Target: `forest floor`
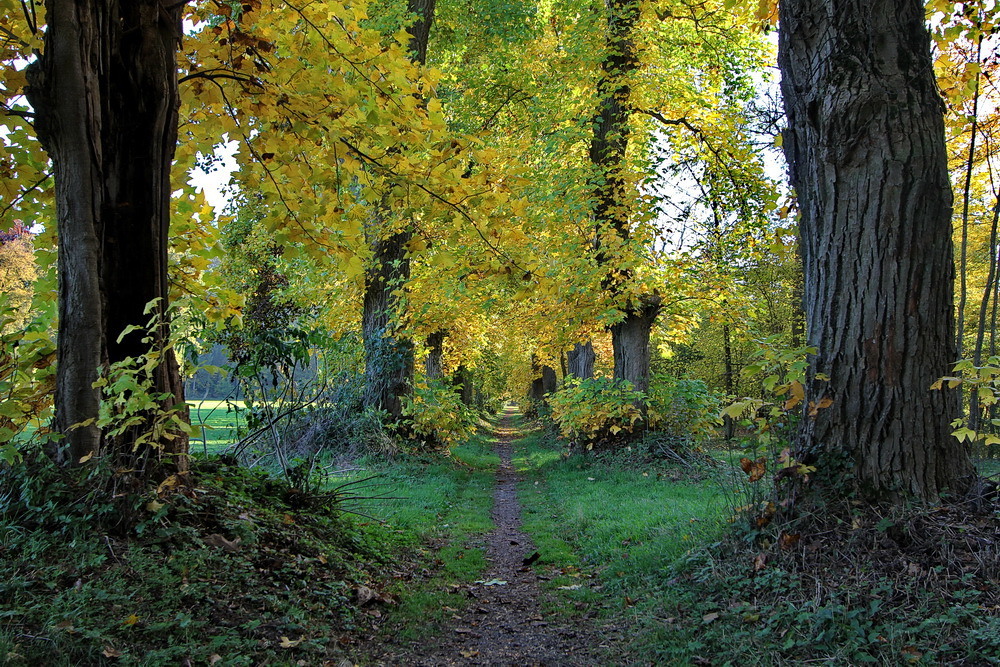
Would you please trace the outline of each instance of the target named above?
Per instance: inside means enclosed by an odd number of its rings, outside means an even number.
[[[655,434],[614,452],[570,454],[553,434],[511,409],[448,452],[414,450],[357,459],[353,470],[308,494],[272,476],[211,457],[195,461],[191,485],[124,500],[91,480],[86,468],[58,469],[39,453],[0,470],[0,665],[330,665],[560,665],[691,664],[696,665],[905,664],[1000,665],[1000,503],[994,496],[943,506],[869,509],[845,499],[845,513],[828,512],[790,527],[767,522],[773,494],[765,476],[752,483],[736,462],[747,450],[704,451]]]
[[[521,507],[517,495],[518,474],[512,464],[513,447],[520,433],[514,425],[516,409],[508,408],[494,429],[497,435],[495,451],[499,456],[491,515],[495,528],[482,538],[488,565],[481,579],[462,588],[470,603],[462,610],[455,609],[437,637],[377,646],[369,659],[380,665],[446,666],[457,665],[604,665],[614,663],[611,655],[619,651],[622,640],[620,624],[598,623],[592,618],[570,618],[564,614],[545,614],[543,602],[549,595],[539,586],[541,578],[550,579],[532,567],[541,557],[530,537],[522,530]]]

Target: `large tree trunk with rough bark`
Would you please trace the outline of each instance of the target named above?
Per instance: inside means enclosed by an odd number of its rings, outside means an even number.
[[[953,318],[952,196],[947,172],[941,102],[933,72],[923,3],[916,0],[788,0],[782,3],[779,61],[788,122],[784,143],[802,213],[800,225],[808,344],[818,349],[809,366],[805,406],[795,457],[819,468],[821,474],[835,474],[843,460],[861,494],[870,501],[901,501],[907,497],[936,498],[947,489],[960,492],[974,473],[967,452],[951,434],[950,421],[960,414],[958,391],[930,391],[931,383],[948,372],[956,353]],[[842,483],[832,482],[826,493],[843,494]]]
[[[159,0],[47,0],[45,54],[30,68],[28,96],[36,111],[35,128],[54,165],[58,226],[59,313],[56,429],[65,436],[56,458],[71,464],[90,454],[127,458],[131,467],[144,472],[152,454],[165,455],[168,468],[186,470],[187,439],[179,434],[156,450],[141,446],[135,453],[127,434],[109,443],[92,420],[97,417],[101,394],[93,386],[99,367],[149,352],[138,333],[116,340],[127,326],[144,326],[149,318],[143,309],[156,298],[162,318],[154,337],[157,347],[169,339],[167,261],[171,165],[176,145],[179,102],[175,59],[181,36],[182,3]],[[183,401],[183,387],[172,351],[154,370],[154,390],[171,394],[164,408]]]
[[[566,372],[567,375],[581,379],[589,379],[593,377],[593,369],[596,355],[591,340],[584,343],[577,343],[571,350],[567,352],[566,359],[567,363]]]
[[[636,390],[645,392],[649,387],[649,374],[651,358],[650,343],[651,331],[660,309],[660,299],[648,299],[639,307],[628,311],[625,318],[611,327],[611,331],[614,357],[614,378],[629,382]]]
[[[401,420],[403,399],[411,393],[414,367],[413,343],[397,336],[392,327],[401,317],[399,302],[392,292],[405,284],[411,274],[407,248],[414,235],[410,227],[385,235],[385,228],[393,214],[383,202],[368,236],[372,251],[372,263],[366,274],[362,321],[366,367],[365,405],[386,411],[392,423]],[[415,23],[409,27],[411,38],[409,44],[411,59],[420,65],[425,62],[430,31],[433,20],[436,0],[408,0],[408,11],[417,17]]]
[[[406,244],[410,237],[409,231],[397,233],[384,239],[372,239],[374,261],[366,273],[362,320],[362,329],[365,351],[365,405],[385,411],[394,423],[402,418],[403,398],[410,393],[414,364],[413,347],[410,341],[397,335],[393,328],[399,313],[399,300],[393,292],[404,285],[410,275]]]

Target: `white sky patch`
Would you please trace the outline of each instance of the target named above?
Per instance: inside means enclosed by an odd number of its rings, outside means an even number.
[[[232,190],[230,186],[232,175],[238,168],[235,155],[239,147],[239,141],[229,139],[224,134],[224,141],[216,146],[213,157],[209,160],[200,160],[200,163],[208,165],[208,170],[197,167],[190,172],[188,182],[204,194],[208,203],[214,207],[217,215],[225,209],[232,199]]]

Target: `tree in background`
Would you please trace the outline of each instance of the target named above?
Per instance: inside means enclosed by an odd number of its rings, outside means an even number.
[[[10,328],[22,326],[28,317],[34,291],[33,284],[38,276],[32,241],[33,236],[27,228],[18,223],[5,232],[0,232],[0,295],[4,299],[0,304],[0,309],[8,308],[12,310],[13,320],[9,323]]]
[[[819,0],[789,0],[781,5],[779,59],[788,123],[784,144],[800,206],[807,343],[817,349],[808,370],[804,414],[794,454],[797,460],[816,467],[833,482],[820,493],[843,494],[841,473],[850,475],[864,499],[901,502],[910,497],[934,499],[947,491],[962,492],[974,474],[967,451],[952,437],[950,423],[959,410],[958,393],[929,390],[936,379],[946,374],[956,355],[952,307],[954,270],[951,234],[951,190],[947,171],[941,101],[934,78],[923,4],[916,0],[846,1],[833,6]]]
[[[371,264],[365,274],[365,282],[362,323],[366,354],[366,406],[386,411],[391,422],[399,422],[403,415],[403,401],[412,391],[414,364],[413,342],[398,334],[403,316],[401,295],[410,276],[409,246],[415,232],[403,211],[393,212],[387,202],[383,202],[376,212],[368,233],[372,250]],[[434,17],[435,0],[408,0],[408,13],[413,16],[408,47],[414,64],[423,65],[427,57],[428,42]]]

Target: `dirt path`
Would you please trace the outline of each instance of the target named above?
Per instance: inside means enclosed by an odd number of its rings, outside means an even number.
[[[528,535],[521,531],[520,506],[516,494],[517,474],[511,463],[513,444],[517,431],[513,427],[514,410],[508,409],[496,430],[499,440],[496,450],[502,461],[497,471],[492,516],[496,528],[485,537],[486,555],[489,566],[480,583],[468,587],[469,604],[438,637],[423,645],[397,649],[379,659],[381,665],[449,666],[456,665],[546,665],[608,665],[607,650],[613,635],[604,628],[598,630],[588,624],[559,617],[546,618],[539,602],[546,594],[540,590],[538,574],[525,562],[537,552]]]

